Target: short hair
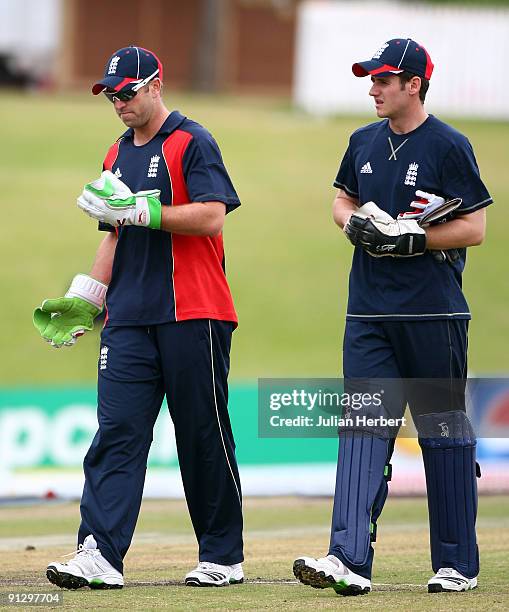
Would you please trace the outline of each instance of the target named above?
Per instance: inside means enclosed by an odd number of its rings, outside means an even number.
[[[401,89],[403,89],[405,84],[414,77],[417,76],[421,79],[421,86],[419,92],[419,98],[422,104],[424,103],[429,86],[429,79],[428,79],[407,71],[403,71],[397,75],[400,79]]]

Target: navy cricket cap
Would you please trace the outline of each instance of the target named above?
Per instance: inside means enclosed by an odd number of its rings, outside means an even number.
[[[106,65],[105,70],[104,77],[93,85],[92,92],[95,96],[106,89],[118,91],[130,85],[135,85],[142,82],[143,80],[158,77],[162,82],[163,76],[163,68],[162,64],[156,55],[152,52],[146,49],[135,46],[129,46],[116,51],[109,59]]]
[[[424,47],[412,39],[405,39],[400,38],[390,40],[383,45],[373,56],[371,60],[360,62],[353,64],[352,69],[355,76],[359,77],[363,77],[369,74],[375,76],[386,76],[390,74],[396,74],[406,71],[418,76],[429,80],[432,74],[434,66],[428,53]]]

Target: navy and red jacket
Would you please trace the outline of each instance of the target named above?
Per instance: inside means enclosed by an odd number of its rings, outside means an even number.
[[[148,325],[202,318],[230,321],[237,324],[237,317],[226,278],[222,235],[212,236],[189,236],[135,226],[125,226],[114,228],[101,222],[98,228],[104,231],[116,231],[118,239],[113,264],[112,277],[106,300],[108,326],[125,326]],[[147,144],[136,146],[133,139],[134,131],[130,128],[110,147],[103,164],[104,169],[112,170],[133,192],[150,189],[160,189],[162,205],[176,206],[194,202],[219,201],[225,204],[227,213],[239,206],[240,202],[226,170],[217,144],[209,132],[199,124],[174,111],[168,117],[156,135]]]

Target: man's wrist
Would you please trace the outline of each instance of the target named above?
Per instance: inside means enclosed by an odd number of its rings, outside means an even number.
[[[70,298],[77,297],[82,299],[91,304],[100,310],[102,310],[108,286],[85,274],[77,274],[73,279],[65,297]]]
[[[153,229],[160,229],[162,216],[161,204],[158,196],[150,195],[141,196],[137,194],[136,199],[136,211],[134,224],[140,226],[147,227]]]
[[[346,211],[342,211],[337,215],[336,219],[336,223],[340,226],[339,227],[344,230],[345,227],[348,223],[351,217],[356,211],[350,210],[344,210]]]
[[[162,206],[160,201],[158,197],[148,196],[147,198],[147,202],[149,210],[150,218],[148,226],[153,229],[161,229],[162,213]]]

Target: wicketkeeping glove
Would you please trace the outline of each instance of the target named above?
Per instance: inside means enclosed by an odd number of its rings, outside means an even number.
[[[161,229],[161,206],[159,190],[147,190],[134,193],[119,178],[109,171],[104,171],[99,179],[87,184],[77,201],[78,207],[91,217],[97,220],[114,226],[133,225],[148,227],[154,229]]]
[[[397,257],[408,257],[422,255],[426,249],[426,233],[415,220],[394,219],[376,206],[373,202],[369,202],[353,213],[344,228],[344,232],[352,243],[356,246],[360,246],[374,257],[390,256]]]
[[[84,274],[78,274],[74,278],[69,289],[63,298],[44,300],[41,306],[34,311],[33,316],[34,325],[44,339],[56,348],[73,345],[77,338],[93,328],[93,322],[95,318],[102,310],[107,286]]]
[[[417,221],[420,226],[427,226],[432,222],[441,219],[453,211],[460,206],[462,202],[462,198],[454,198],[446,201],[443,197],[430,193],[425,192],[418,189],[415,193],[417,199],[411,202],[410,207],[414,210],[403,212],[398,215],[398,219],[412,219]]]

